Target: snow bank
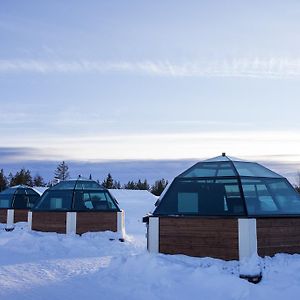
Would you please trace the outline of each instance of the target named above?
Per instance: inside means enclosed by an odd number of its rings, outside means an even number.
[[[51,233],[44,233],[30,232],[19,226],[12,232],[0,231],[0,298],[8,300],[42,299],[46,300],[65,299],[129,299],[133,300],[148,299],[189,299],[193,298],[210,299],[298,299],[300,291],[300,255],[287,255],[281,254],[274,257],[263,259],[263,281],[256,286],[238,278],[238,262],[229,262],[208,258],[194,258],[181,255],[155,255],[147,253],[143,244],[138,243],[134,240],[122,244],[116,240],[110,241],[114,236],[112,232],[98,233],[88,233],[81,236],[69,236]]]

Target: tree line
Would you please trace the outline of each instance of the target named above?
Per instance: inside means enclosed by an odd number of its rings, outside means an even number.
[[[40,186],[51,186],[60,180],[65,180],[70,178],[69,168],[66,162],[62,161],[64,162],[60,162],[54,171],[54,177],[52,181],[46,182],[43,177],[39,174],[32,176],[31,171],[27,169],[23,168],[19,171],[14,174],[10,172],[7,177],[4,173],[3,169],[0,170],[0,192],[9,187],[17,185]],[[125,184],[122,185],[119,181],[113,179],[112,175],[109,172],[106,177],[102,181],[96,180],[99,183],[104,187],[110,189],[118,189],[143,190],[147,190],[155,195],[159,196],[168,184],[168,181],[163,178],[155,181],[151,186],[146,179],[142,180],[140,179],[137,181],[129,181]],[[92,175],[90,175],[90,179],[92,179]]]

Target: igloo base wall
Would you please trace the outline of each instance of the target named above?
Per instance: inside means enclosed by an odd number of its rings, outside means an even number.
[[[69,233],[73,233],[82,234],[88,232],[94,232],[107,231],[120,232],[122,238],[125,231],[123,226],[124,226],[124,212],[106,212],[102,211],[96,212],[60,212],[34,211],[29,213],[33,214],[32,215],[31,229],[33,230],[46,232]],[[68,222],[68,216],[70,217]]]
[[[262,217],[254,219],[242,218],[216,218],[180,216],[150,216],[148,223],[148,238],[147,243],[149,252],[158,252],[168,254],[182,254],[197,257],[210,257],[228,260],[239,260],[249,257],[255,253],[262,257],[268,256],[272,256],[278,253],[300,254],[300,217]]]
[[[91,232],[104,231],[108,230],[110,231],[117,232],[117,212],[77,212],[77,219],[76,232],[77,234],[81,234],[87,232]]]
[[[257,245],[258,255],[262,257],[267,256],[272,256],[278,253],[287,253],[291,254],[300,253],[300,217],[298,218],[260,218],[256,220],[257,228]]]
[[[214,218],[192,217],[159,217],[159,252],[167,254],[183,254],[196,257],[212,257],[227,260],[235,260],[239,259],[238,242],[238,219]]]
[[[7,209],[0,209],[0,223],[5,223],[6,225],[7,219]]]
[[[44,211],[46,212],[32,212],[32,222],[31,229],[34,230],[38,231],[49,232],[66,233],[66,212],[50,212]]]
[[[28,220],[28,209],[9,209],[13,214],[11,220],[13,223],[22,222],[27,222]],[[0,223],[8,224],[8,209],[0,209]]]
[[[28,211],[30,210],[26,209],[14,209],[14,223],[19,222],[27,222],[28,220]]]

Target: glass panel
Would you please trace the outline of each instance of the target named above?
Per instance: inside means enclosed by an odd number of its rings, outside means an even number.
[[[1,195],[13,194],[17,191],[16,190],[15,188],[9,188],[5,189],[5,190],[1,192]]]
[[[76,187],[75,188],[80,190],[85,189],[85,190],[98,189],[100,188],[100,186],[97,182],[93,181],[77,181]]]
[[[63,191],[57,190],[49,190],[45,192],[41,198],[41,199],[34,208],[36,210],[71,210],[73,192],[70,190]]]
[[[107,192],[105,191],[75,191],[75,196],[74,209],[77,210],[116,210],[117,208]]]
[[[180,177],[206,177],[227,176],[236,176],[236,174],[233,168],[231,163],[224,162],[222,163],[199,163],[194,166],[190,169],[183,173]]]
[[[6,194],[6,195],[2,193],[0,195],[0,208],[11,208],[11,202],[13,195]]]
[[[29,199],[27,195],[25,194],[24,193],[25,191],[23,190],[23,194],[20,194],[16,193],[14,197],[12,207],[18,209],[25,209],[29,208]]]
[[[62,181],[57,184],[50,189],[52,190],[63,190],[74,189],[76,184],[76,180],[69,180],[67,181]]]
[[[237,162],[235,161],[233,162],[240,176],[245,176],[262,177],[279,178],[283,178],[280,175],[256,163],[241,162]]]
[[[251,182],[251,180],[246,180],[242,179],[242,184],[246,202],[247,207],[249,215],[277,215],[300,214],[300,196],[287,181],[286,179],[269,179],[268,178],[259,180],[255,179]]]
[[[228,157],[226,156],[219,156],[205,160],[207,162],[220,162],[229,161]]]
[[[178,195],[178,212],[183,213],[198,213],[198,193],[183,193],[179,192]]]
[[[237,180],[236,179],[234,184],[230,178],[227,182],[224,178],[221,183],[217,181],[214,183],[201,183],[196,180],[188,182],[182,179],[176,179],[174,181],[156,209],[153,215],[206,215],[210,216],[213,215],[217,216],[228,215],[245,215],[244,206],[241,198]]]
[[[40,195],[36,194],[38,195],[31,195],[27,196],[29,197],[29,208],[32,208],[39,199],[40,197]]]

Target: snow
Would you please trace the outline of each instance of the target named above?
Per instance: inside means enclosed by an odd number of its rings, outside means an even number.
[[[119,196],[120,205],[127,211],[126,218],[127,232],[129,239],[123,244],[116,239],[111,241],[116,236],[113,232],[93,233],[87,233],[81,236],[28,231],[26,223],[18,223],[14,231],[8,232],[0,228],[0,299],[11,300],[41,300],[108,299],[113,300],[117,299],[144,300],[160,299],[164,300],[185,299],[227,300],[232,299],[298,299],[300,294],[300,255],[279,254],[272,258],[259,259],[263,274],[263,279],[260,284],[255,285],[239,278],[239,265],[237,261],[228,262],[210,258],[196,258],[178,255],[149,254],[146,249],[145,226],[141,222],[141,218],[154,204],[153,197],[150,204],[144,197],[134,199],[132,195],[126,202],[124,194]]]
[[[38,193],[41,195],[48,189],[48,187],[34,186],[33,189]]]
[[[146,190],[137,190],[115,189],[109,189],[110,192],[115,198],[118,202],[121,209],[125,210],[125,223],[126,231],[131,234],[138,235],[145,235],[145,227],[142,222],[142,218],[148,213],[152,212],[155,207],[155,202],[157,201],[157,197],[153,195],[153,194]]]

